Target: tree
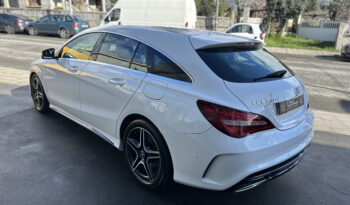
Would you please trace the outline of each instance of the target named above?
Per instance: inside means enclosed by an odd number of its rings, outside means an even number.
[[[214,0],[195,0],[197,11],[197,15],[202,16],[213,16],[215,12],[215,4]]]
[[[281,34],[284,30],[286,23],[288,19],[294,19],[294,22],[300,16],[303,11],[307,8],[310,10],[314,9],[318,9],[318,6],[311,6],[312,2],[315,4],[315,2],[319,2],[319,0],[308,0],[304,1],[296,0],[267,0],[266,7],[267,15],[265,19],[264,18],[264,22],[268,27],[268,32],[271,32],[271,26],[275,21],[279,23],[278,30]]]
[[[330,19],[334,21],[343,21],[348,19],[350,14],[348,13],[350,13],[349,8],[350,10],[350,0],[335,0],[331,2],[330,3],[328,6],[328,11]]]

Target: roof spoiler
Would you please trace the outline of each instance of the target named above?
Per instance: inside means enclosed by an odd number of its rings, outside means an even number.
[[[241,50],[259,50],[263,48],[263,43],[258,41],[254,42],[228,42],[223,43],[213,44],[208,45],[197,48],[196,50],[203,50],[220,49],[229,49],[231,48]]]

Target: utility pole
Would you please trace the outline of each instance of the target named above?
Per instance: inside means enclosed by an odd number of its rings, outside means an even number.
[[[216,0],[216,6],[215,21],[215,30],[216,32],[218,28],[218,24],[219,10],[219,0]]]
[[[73,11],[72,0],[69,0],[69,7],[70,15],[73,16]]]

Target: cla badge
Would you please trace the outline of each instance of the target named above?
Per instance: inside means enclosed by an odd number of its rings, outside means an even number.
[[[252,101],[252,105],[263,105],[268,104],[275,103],[279,101],[279,97],[275,97],[277,98],[266,99],[268,100],[262,100]]]

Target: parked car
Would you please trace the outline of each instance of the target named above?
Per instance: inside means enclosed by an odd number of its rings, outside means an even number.
[[[350,44],[345,44],[347,45],[343,46],[341,53],[342,56],[346,58],[349,58],[350,60]]]
[[[30,35],[34,36],[40,34],[47,34],[58,35],[62,38],[68,38],[90,27],[87,21],[80,17],[67,15],[47,15],[43,17],[40,20],[31,22],[26,25],[26,29]]]
[[[14,34],[17,32],[24,32],[25,25],[33,21],[33,20],[21,15],[4,13],[0,13],[0,31],[4,31],[9,34]]]
[[[224,32],[233,35],[245,37],[257,40],[264,42],[265,37],[264,28],[262,24],[244,23],[239,23],[235,24]]]
[[[140,184],[151,189],[160,189],[165,187],[173,180],[179,183],[201,188],[215,190],[224,190],[232,187],[237,191],[244,191],[287,172],[301,160],[314,134],[312,126],[315,117],[308,105],[308,96],[302,80],[292,71],[264,49],[260,41],[213,32],[165,27],[104,26],[90,29],[79,34],[56,51],[52,48],[43,51],[41,59],[32,63],[30,74],[30,84],[31,94],[36,110],[43,113],[52,109],[92,131],[123,152],[131,172]]]
[[[114,6],[106,15],[101,21],[100,25],[139,25],[162,26],[166,26],[182,28],[195,28],[197,17],[196,5],[194,0],[161,0],[163,1],[155,0],[118,0]]]

